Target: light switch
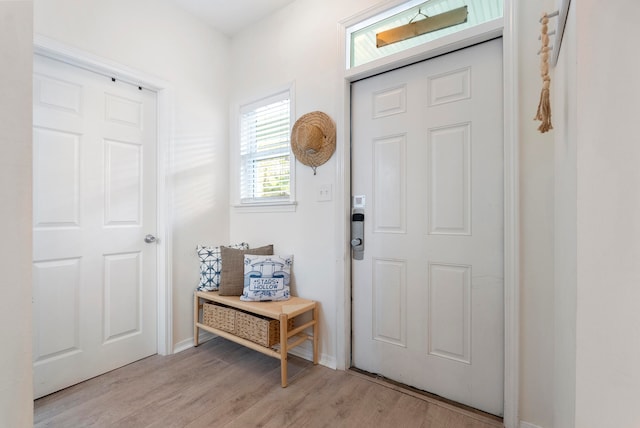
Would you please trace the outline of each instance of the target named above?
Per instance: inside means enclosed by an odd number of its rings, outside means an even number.
[[[318,185],[317,192],[317,201],[331,201],[332,199],[332,185],[330,184],[320,184],[322,185]]]

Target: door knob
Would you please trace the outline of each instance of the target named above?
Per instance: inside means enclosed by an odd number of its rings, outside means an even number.
[[[147,234],[144,239],[145,242],[148,243],[152,243],[156,241],[156,237],[150,234]]]

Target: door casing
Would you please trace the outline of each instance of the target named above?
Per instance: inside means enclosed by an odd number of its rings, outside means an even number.
[[[350,86],[353,81],[446,53],[501,36],[503,40],[504,152],[504,388],[504,427],[517,428],[519,423],[519,220],[518,119],[519,115],[518,104],[517,36],[514,26],[518,15],[516,0],[504,0],[504,18],[499,22],[492,22],[430,42],[407,51],[352,69],[345,68],[346,43],[339,43],[338,62],[343,74],[336,92],[340,110],[336,118],[338,137],[342,142],[336,151],[336,227],[335,246],[338,257],[336,267],[336,283],[343,285],[336,288],[337,327],[337,369],[347,370],[351,363],[351,267],[350,244],[351,174],[350,167],[351,103]],[[344,42],[349,27],[383,12],[404,2],[403,0],[395,0],[366,10],[339,23],[338,40]]]
[[[168,178],[171,164],[170,156],[172,143],[171,139],[172,127],[171,115],[172,107],[172,87],[166,82],[123,65],[72,47],[40,35],[34,35],[34,53],[120,80],[155,91],[157,95],[157,171],[156,175],[157,209],[157,233],[158,237],[156,262],[158,287],[157,318],[157,352],[161,355],[173,354],[172,314],[171,247],[172,242],[168,203],[171,199],[172,186]]]

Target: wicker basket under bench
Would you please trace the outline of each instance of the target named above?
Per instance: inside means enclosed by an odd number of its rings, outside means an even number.
[[[219,296],[217,292],[196,291],[194,295],[194,345],[198,346],[199,328],[281,360],[281,387],[287,387],[287,354],[289,350],[309,340],[313,341],[313,363],[318,364],[318,308],[315,301],[294,297],[286,301],[270,302],[245,302],[240,300],[238,296]],[[294,328],[294,318],[310,311],[313,319]],[[313,336],[306,333],[307,329],[313,329]]]

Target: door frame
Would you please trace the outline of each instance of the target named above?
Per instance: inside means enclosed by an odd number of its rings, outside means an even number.
[[[504,0],[504,16],[502,20],[493,21],[425,44],[353,69],[345,69],[347,28],[406,2],[406,0],[393,0],[371,8],[340,22],[338,26],[338,62],[341,78],[337,89],[338,111],[336,119],[339,139],[343,142],[336,151],[336,196],[335,215],[336,225],[335,248],[338,255],[336,267],[336,283],[344,285],[336,288],[337,328],[336,352],[338,369],[347,370],[351,364],[351,302],[352,298],[350,240],[351,178],[351,82],[431,58],[501,36],[503,44],[504,198],[504,410],[503,420],[505,428],[517,428],[519,424],[519,264],[519,166],[518,155],[519,133],[517,32],[514,27],[517,20],[517,0]]]
[[[157,289],[157,353],[161,355],[173,354],[172,308],[171,249],[171,222],[169,204],[172,192],[171,179],[172,151],[173,141],[171,137],[173,130],[172,115],[173,101],[171,84],[147,73],[130,68],[122,64],[95,55],[41,35],[35,34],[34,39],[34,55],[39,55],[56,60],[87,70],[154,91],[157,95],[156,122],[157,148],[156,189],[157,249],[156,265]]]

